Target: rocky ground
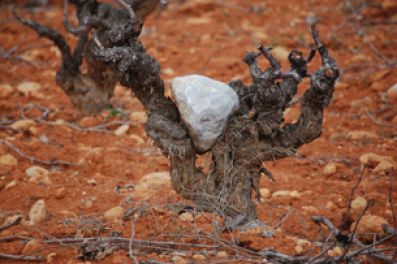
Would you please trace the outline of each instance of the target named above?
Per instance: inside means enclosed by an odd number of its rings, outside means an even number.
[[[213,214],[198,212],[172,190],[169,182],[168,161],[145,135],[143,127],[146,117],[141,104],[124,88],[118,85],[113,101],[115,108],[96,116],[81,117],[55,83],[55,73],[59,63],[59,52],[49,41],[38,38],[36,34],[15,22],[7,5],[0,8],[0,202],[0,252],[17,255],[44,256],[44,261],[55,263],[85,263],[77,258],[89,251],[78,244],[71,248],[58,239],[106,236],[127,238],[123,250],[118,250],[106,257],[97,256],[99,263],[131,263],[127,242],[132,237],[134,241],[171,242],[175,244],[134,244],[131,252],[141,261],[155,260],[167,263],[248,263],[266,263],[265,258],[254,254],[267,247],[291,255],[316,255],[319,251],[315,244],[328,234],[326,228],[320,228],[310,218],[315,215],[327,216],[338,227],[348,206],[351,190],[362,174],[363,178],[352,198],[351,221],[357,220],[363,209],[370,205],[357,228],[357,234],[383,234],[382,224],[393,225],[393,211],[389,200],[390,174],[394,187],[391,197],[397,202],[397,182],[393,169],[397,160],[397,39],[397,2],[392,0],[365,1],[309,0],[283,1],[203,0],[171,1],[168,9],[147,19],[142,40],[150,54],[159,60],[162,67],[162,76],[168,85],[174,77],[194,73],[202,74],[226,82],[237,78],[250,82],[249,70],[241,60],[246,51],[255,49],[258,42],[274,46],[273,53],[286,67],[288,50],[295,48],[309,51],[311,39],[306,21],[307,16],[315,15],[321,18],[319,28],[322,38],[343,70],[332,101],[325,114],[324,132],[319,139],[301,148],[296,156],[275,162],[266,162],[265,166],[273,173],[276,183],[263,176],[261,180],[262,200],[257,203],[258,219],[266,225],[239,231],[223,231],[223,218]],[[59,3],[50,8],[29,12],[20,10],[20,14],[39,20],[64,32],[62,25],[63,10]],[[285,122],[293,122],[299,114],[299,104],[286,111]],[[14,235],[33,238],[29,243],[2,239]],[[336,246],[326,252],[330,255],[341,255],[341,249]],[[311,72],[320,66],[318,58],[310,66]],[[300,95],[309,86],[306,80],[300,87]],[[4,263],[25,263],[21,261],[4,260]],[[371,259],[363,257],[363,262],[374,263]],[[48,245],[43,240],[60,242]],[[207,156],[200,160],[205,167]],[[19,223],[5,229],[8,223]],[[68,41],[76,40],[69,34]],[[363,165],[368,165],[363,174]]]

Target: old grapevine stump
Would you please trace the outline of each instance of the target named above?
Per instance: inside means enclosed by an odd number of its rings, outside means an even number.
[[[130,88],[145,107],[148,114],[148,120],[145,126],[147,133],[170,159],[172,186],[180,195],[195,202],[200,208],[216,212],[239,220],[237,224],[256,218],[255,207],[252,198],[254,194],[259,198],[259,182],[260,172],[271,175],[262,165],[263,161],[280,159],[292,155],[300,145],[310,142],[320,136],[322,130],[323,110],[330,102],[334,89],[334,84],[339,75],[338,67],[320,40],[314,24],[310,27],[315,46],[305,59],[301,51],[294,50],[289,53],[290,70],[286,72],[282,71],[279,63],[271,54],[271,49],[260,46],[258,51],[247,53],[243,60],[249,66],[253,83],[246,86],[239,80],[228,83],[238,96],[239,107],[229,119],[223,132],[208,151],[213,155],[210,171],[205,173],[195,165],[196,155],[205,150],[196,148],[186,126],[182,121],[176,105],[164,95],[164,83],[160,76],[160,67],[157,61],[148,55],[138,39],[143,24],[130,6],[119,0],[125,9],[91,0],[68,0],[76,7],[79,28],[71,28],[65,18],[65,27],[80,39],[73,53],[61,34],[36,22],[18,17],[19,21],[35,30],[39,35],[50,39],[61,50],[62,60],[57,76],[57,81],[59,85],[71,99],[75,106],[85,113],[97,113],[108,105],[116,82]],[[301,101],[301,113],[297,122],[292,124],[283,124],[283,113],[295,95],[302,78],[310,78],[311,86],[304,94]],[[307,72],[307,65],[317,52],[321,55],[322,67],[309,76]],[[264,71],[258,67],[257,60],[258,56],[265,56],[271,65]],[[80,66],[84,58],[87,62],[88,74],[80,73]]]

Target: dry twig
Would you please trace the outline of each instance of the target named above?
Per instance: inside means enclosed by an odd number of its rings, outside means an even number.
[[[11,143],[5,140],[0,140],[0,144],[1,143],[5,145],[14,151],[19,155],[24,158],[29,160],[32,164],[36,162],[37,163],[39,163],[51,166],[52,165],[74,166],[79,166],[79,164],[77,163],[67,161],[59,160],[43,160],[27,154],[18,148],[18,147]]]
[[[129,255],[132,260],[133,260],[135,264],[139,264],[139,262],[136,256],[134,256],[133,247],[133,242],[135,234],[135,227],[134,218],[132,219],[131,228],[131,235],[128,248],[129,250]]]
[[[0,259],[16,260],[27,261],[36,261],[40,262],[45,260],[46,258],[41,256],[37,256],[19,255],[14,255],[10,254],[0,253]]]

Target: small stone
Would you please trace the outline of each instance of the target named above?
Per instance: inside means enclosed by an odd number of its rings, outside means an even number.
[[[323,174],[326,175],[331,175],[335,173],[336,173],[337,169],[337,167],[335,163],[331,162],[329,162],[324,168],[323,170]]]
[[[38,134],[38,128],[35,126],[31,126],[28,130],[32,135],[37,136]]]
[[[0,84],[0,99],[5,99],[12,95],[14,91],[13,87],[11,85],[7,84]]]
[[[156,195],[157,192],[163,192],[165,188],[166,189],[171,189],[171,180],[170,175],[168,171],[163,171],[165,172],[158,172],[150,173],[141,178],[141,180],[135,185],[134,192],[134,197],[138,197],[141,199],[146,200],[144,199],[149,199]]]
[[[42,76],[48,78],[55,79],[56,77],[56,72],[54,70],[50,69],[46,70],[43,70],[41,73]]]
[[[203,17],[190,17],[185,20],[185,23],[193,25],[200,25],[209,24],[213,21],[212,20],[210,17],[206,17],[202,16]]]
[[[66,188],[65,187],[61,187],[57,189],[54,193],[55,198],[57,199],[61,199],[65,197],[67,193],[66,190]]]
[[[186,257],[191,255],[185,251],[174,251],[169,253],[171,254],[169,255],[176,256],[181,256]]]
[[[290,195],[292,198],[300,198],[301,196],[301,194],[297,191],[295,190],[291,192]]]
[[[66,122],[62,119],[57,119],[55,122],[56,125],[64,125],[65,123]]]
[[[175,102],[181,115],[181,118],[185,124],[196,148],[200,152],[204,152],[210,149],[215,143],[218,138],[223,132],[231,115],[239,108],[239,100],[235,91],[228,85],[219,81],[211,79],[207,77],[199,75],[189,75],[187,76],[175,78],[172,83],[172,95]]]
[[[52,252],[48,254],[46,258],[47,263],[53,263],[55,260],[57,256],[57,253],[56,252]]]
[[[226,258],[230,255],[225,251],[219,251],[218,253],[217,251],[216,257],[219,258]]]
[[[8,225],[8,224],[17,222],[22,220],[23,219],[22,215],[12,215],[14,216],[10,216],[5,219],[3,225]]]
[[[165,68],[162,72],[167,75],[175,75],[175,71],[171,68]]]
[[[350,131],[349,133],[348,131],[347,137],[352,140],[370,140],[377,139],[378,137],[376,134],[368,131]]]
[[[260,191],[261,200],[262,199],[268,199],[271,195],[271,191],[269,189],[265,188],[261,188]]]
[[[66,210],[61,210],[59,213],[64,216],[66,217],[77,218],[77,214],[74,212]]]
[[[146,123],[147,121],[147,116],[146,112],[142,111],[134,111],[136,112],[131,112],[130,117],[130,121],[134,124],[141,125]]]
[[[352,56],[349,61],[349,63],[353,64],[358,63],[364,63],[372,60],[371,59],[369,56],[368,56],[364,54],[357,54],[353,56]]]
[[[356,197],[351,203],[351,207],[354,209],[356,209],[365,208],[367,205],[367,201],[364,197],[358,196],[360,197]]]
[[[114,133],[116,136],[120,136],[125,135],[128,131],[130,127],[129,124],[126,124],[122,125],[115,130]]]
[[[319,209],[316,208],[312,206],[302,206],[302,210],[303,210],[309,214],[312,215],[319,214]]]
[[[371,84],[370,88],[375,91],[379,92],[383,92],[385,89],[385,84],[381,82],[375,82]]]
[[[134,134],[131,134],[129,137],[134,140],[136,141],[136,143],[140,144],[144,144],[145,142],[146,141],[142,138]]]
[[[184,264],[188,263],[183,257],[179,256],[173,256],[170,261],[175,264]]]
[[[17,181],[15,180],[13,180],[7,184],[4,188],[6,190],[7,190],[16,186],[17,185]]]
[[[185,213],[180,214],[179,219],[182,221],[192,222],[194,221],[194,217],[192,213],[188,212],[183,212]]]
[[[385,174],[393,171],[395,167],[395,165],[394,163],[387,160],[383,160],[375,167],[373,171],[374,173],[378,173]]]
[[[272,195],[273,198],[283,197],[287,197],[288,196],[294,198],[300,198],[301,196],[301,195],[298,191],[294,190],[295,191],[281,190],[280,190],[275,192]]]
[[[349,87],[349,84],[337,81],[335,84],[335,89],[338,90],[344,90]]]
[[[140,182],[149,184],[150,185],[169,185],[170,183],[171,177],[170,179],[170,174],[168,171],[164,171],[162,172],[158,172],[150,173],[142,177],[142,178],[140,181]]]
[[[363,165],[367,165],[373,167],[377,166],[377,165],[383,161],[388,161],[391,163],[393,163],[393,159],[389,156],[383,156],[372,153],[367,153],[362,155],[361,155],[359,159],[361,164]]]
[[[11,128],[15,130],[23,130],[25,131],[29,129],[36,124],[36,122],[32,120],[27,119],[25,120],[19,120],[15,122],[11,125]]]
[[[265,224],[258,221],[250,221],[239,228],[241,233],[243,234],[252,235],[261,235],[265,237],[272,237],[274,232],[274,229],[268,225]]]
[[[125,210],[123,207],[119,206],[112,208],[105,212],[104,215],[104,219],[109,222],[121,222],[124,217]]]
[[[289,53],[288,49],[286,47],[280,46],[275,46],[271,51],[271,53],[277,60],[282,61],[286,61],[288,59]]]
[[[44,200],[40,199],[41,200],[36,201],[32,207],[31,208],[29,214],[29,219],[33,225],[43,222],[48,218],[48,214],[46,206]]]
[[[116,254],[118,255],[113,255],[111,259],[111,263],[116,264],[126,264],[131,263],[131,260],[125,255],[120,255]]]
[[[307,247],[311,246],[311,242],[305,239],[297,239],[296,243],[297,243],[298,246]]]
[[[392,157],[388,156],[382,156],[372,153],[368,153],[361,156],[360,157],[360,162],[362,165],[366,165],[374,168],[373,173],[383,174],[387,173],[391,171],[396,167]]]
[[[207,259],[204,255],[198,254],[196,254],[192,256],[192,260],[193,259],[197,261],[203,261]]]
[[[337,246],[338,247],[334,247],[333,249],[328,250],[328,255],[331,257],[335,257],[342,256],[344,251],[341,247]]]
[[[7,166],[12,168],[16,168],[18,165],[18,161],[15,157],[10,154],[7,154],[0,156],[0,165]]]
[[[332,209],[336,206],[335,205],[333,202],[329,201],[328,201],[326,205],[326,208],[328,209]]]
[[[34,183],[41,184],[48,186],[52,184],[52,182],[49,177],[49,171],[39,166],[33,166],[25,170],[27,176],[30,178],[29,181]]]
[[[395,84],[387,90],[387,97],[388,101],[392,104],[397,104],[397,83]]]
[[[374,101],[369,97],[364,97],[364,98],[351,101],[350,105],[353,110],[358,113],[364,112],[365,111],[369,111],[372,107],[374,105]]]
[[[382,225],[386,224],[387,225],[388,225],[388,221],[380,216],[372,215],[369,214],[362,217],[361,221],[359,223],[357,230],[358,233],[375,233],[379,234],[383,233],[383,230]],[[352,230],[354,227],[354,225],[352,225]]]
[[[371,79],[372,82],[377,82],[383,79],[392,72],[391,71],[389,68],[375,72]]]
[[[47,136],[48,135],[42,134],[40,135],[39,136],[40,143],[41,142],[44,144],[49,144],[49,140]]]
[[[41,89],[41,85],[39,83],[31,82],[23,82],[19,84],[18,83],[17,89],[19,92],[26,96],[37,96],[40,89]]]
[[[98,126],[100,124],[100,120],[94,117],[86,116],[88,117],[83,117],[80,121],[80,127],[84,128],[88,128]]]
[[[393,213],[394,212],[390,209],[386,209],[385,211],[385,215],[388,217],[392,217]]]
[[[31,255],[36,253],[40,250],[46,247],[46,245],[43,241],[36,239],[32,240],[30,240],[23,248],[21,253],[25,255]]]
[[[396,2],[393,0],[386,0],[381,3],[383,4],[381,4],[384,10],[393,10],[397,9],[397,2]]]
[[[94,206],[94,202],[90,199],[82,199],[81,204],[81,206],[80,204],[81,208],[86,209],[92,208]]]
[[[94,179],[88,179],[86,182],[91,185],[94,186],[98,185],[97,184],[96,180]]]
[[[296,254],[300,254],[303,253],[304,249],[302,246],[298,245],[296,247],[295,245],[295,249],[294,247]]]
[[[392,124],[397,125],[397,114],[392,120]]]

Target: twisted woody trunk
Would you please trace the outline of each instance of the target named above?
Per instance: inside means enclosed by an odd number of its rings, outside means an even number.
[[[240,105],[238,110],[230,119],[224,132],[210,151],[213,156],[210,171],[205,173],[195,165],[197,152],[179,115],[176,105],[164,95],[164,83],[160,76],[160,67],[158,62],[147,54],[143,46],[138,39],[142,26],[141,18],[137,17],[132,7],[121,0],[123,8],[119,8],[92,0],[68,0],[76,7],[79,24],[78,28],[72,28],[67,21],[67,7],[65,3],[65,29],[78,37],[78,43],[73,53],[61,34],[36,22],[16,16],[20,22],[36,31],[40,36],[50,39],[60,49],[62,57],[61,66],[57,73],[57,83],[70,98],[74,106],[85,114],[95,114],[108,107],[117,81],[129,88],[145,107],[148,117],[145,127],[147,133],[162,151],[171,161],[171,178],[173,188],[183,197],[192,200],[202,209],[213,211],[237,220],[236,225],[256,218],[253,195],[260,199],[259,184],[260,173],[264,173],[272,177],[269,171],[261,166],[264,161],[280,159],[292,155],[298,147],[319,137],[322,131],[323,111],[332,98],[335,81],[339,75],[338,67],[321,42],[314,23],[310,26],[315,45],[306,59],[300,51],[292,50],[288,57],[291,67],[287,72],[281,71],[279,62],[272,56],[269,48],[259,47],[259,51],[247,53],[243,60],[249,66],[253,83],[247,86],[238,80],[229,84],[238,94]],[[305,92],[301,101],[301,115],[296,123],[283,125],[283,113],[297,92],[297,87],[303,78],[311,78],[310,88]],[[315,55],[317,50],[322,59],[322,67],[311,75],[307,75],[307,65]],[[263,54],[271,64],[264,72],[258,67],[257,58]],[[87,74],[81,74],[80,67],[84,59],[87,63],[88,69]]]

